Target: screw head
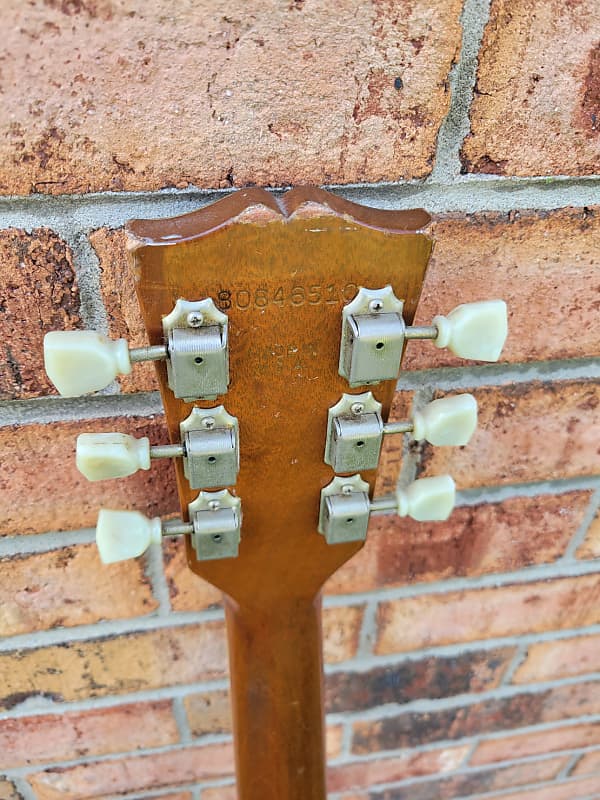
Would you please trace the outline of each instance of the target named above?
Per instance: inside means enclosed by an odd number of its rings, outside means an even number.
[[[383,310],[383,302],[380,298],[376,298],[371,300],[369,304],[369,310],[373,313],[377,313]]]
[[[220,507],[220,502],[217,500],[211,500],[208,502],[208,506],[209,510],[214,511],[218,510]]]
[[[212,540],[217,543],[220,543],[222,540],[222,535],[217,533],[212,535]]]
[[[360,402],[356,402],[351,405],[350,409],[353,415],[360,415],[363,413],[364,409],[364,404]]]
[[[191,311],[187,316],[187,323],[189,327],[196,328],[201,326],[204,318],[202,313],[198,311]]]
[[[215,420],[214,417],[208,416],[202,420],[202,426],[206,429],[210,430],[210,429],[214,428],[215,424]]]
[[[342,494],[347,495],[349,495],[353,493],[353,489],[352,485],[348,484],[342,486],[341,490]]]

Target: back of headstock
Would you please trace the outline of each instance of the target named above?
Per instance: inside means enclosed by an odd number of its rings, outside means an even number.
[[[243,524],[239,555],[234,559],[199,561],[190,542],[187,555],[192,569],[244,605],[266,605],[283,595],[314,596],[324,581],[362,546],[360,541],[330,547],[317,529],[321,489],[332,480],[333,470],[323,461],[328,411],[345,392],[356,392],[338,372],[342,308],[354,298],[360,286],[377,287],[392,283],[397,295],[405,300],[404,317],[408,325],[413,318],[432,243],[420,230],[429,222],[425,212],[385,212],[354,206],[317,189],[289,191],[280,207],[271,195],[258,189],[235,194],[210,207],[174,220],[129,223],[138,296],[152,345],[163,342],[162,320],[181,297],[190,300],[209,298],[228,316],[230,383],[226,394],[217,399],[240,423],[240,472],[234,489],[242,504]],[[165,365],[158,364],[164,406],[173,443],[180,440],[179,423],[191,413],[191,405],[174,397],[168,386]],[[197,493],[189,488],[179,459],[177,465],[179,495],[184,514]],[[371,388],[387,415],[396,381],[390,379]],[[363,477],[372,487],[376,472],[370,469]],[[218,401],[195,403],[206,408]]]

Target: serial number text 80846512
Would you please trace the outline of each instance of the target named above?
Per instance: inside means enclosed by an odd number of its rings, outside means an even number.
[[[295,306],[329,304],[346,304],[350,302],[359,290],[355,283],[348,283],[340,286],[334,284],[322,285],[294,285],[290,287],[280,286],[276,288],[271,288],[264,286],[253,288],[219,289],[216,294],[216,304],[223,311],[235,308],[243,311],[252,308],[264,308],[271,305],[282,307],[287,306]]]

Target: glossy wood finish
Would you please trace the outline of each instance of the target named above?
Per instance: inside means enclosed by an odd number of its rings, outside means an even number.
[[[320,490],[333,476],[323,459],[328,408],[350,389],[338,373],[341,310],[361,286],[376,288],[391,283],[399,297],[405,299],[405,320],[412,321],[431,249],[431,240],[421,232],[430,220],[424,211],[390,212],[360,207],[317,189],[302,188],[277,198],[259,189],[238,192],[209,207],[172,220],[136,221],[128,225],[139,299],[152,344],[162,343],[161,319],[180,297],[191,300],[210,296],[229,317],[231,382],[228,394],[218,400],[240,420],[241,468],[235,491],[242,498],[243,528],[238,559],[199,563],[188,545],[189,567],[226,593],[239,799],[246,800],[323,800],[325,796],[319,590],[325,580],[360,548],[360,542],[329,547],[317,530]],[[179,421],[189,414],[190,406],[174,398],[168,389],[164,364],[157,365],[171,439],[177,442]],[[393,381],[372,388],[387,415],[395,386]],[[193,496],[178,464],[178,487],[183,514]],[[373,487],[375,472],[365,472],[362,477]]]

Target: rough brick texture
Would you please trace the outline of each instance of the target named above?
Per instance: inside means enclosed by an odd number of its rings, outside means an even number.
[[[600,513],[596,515],[589,527],[582,545],[577,549],[577,557],[584,559],[591,559],[600,557]]]
[[[2,137],[0,187],[4,193],[78,193],[99,190],[147,189],[194,184],[201,186],[342,182],[420,177],[430,173],[437,133],[450,101],[446,77],[460,47],[459,0],[417,1],[401,13],[393,4],[342,0],[333,15],[323,2],[290,3],[271,0],[248,9],[241,0],[175,5],[156,0],[140,6],[133,2],[35,3],[26,7],[15,0],[4,10],[13,22],[5,34],[6,71],[1,100],[5,111]]]
[[[138,508],[151,515],[175,511],[178,507],[175,495],[173,466],[167,458],[153,463],[149,471],[141,471],[126,479],[90,483],[76,469],[74,456],[77,435],[84,432],[122,431],[138,437],[147,435],[153,444],[166,441],[167,437],[162,418],[142,418],[131,417],[123,419],[113,418],[85,421],[0,427],[0,477],[4,490],[0,498],[1,517],[0,534],[25,534],[94,526],[99,507]]]
[[[513,175],[594,174],[598,172],[599,154],[598,144],[600,103],[600,56],[598,8],[595,0],[578,0],[562,3],[551,0],[493,0],[479,60],[476,91],[471,111],[471,132],[463,149],[464,171]]]
[[[460,488],[591,475],[600,473],[600,454],[597,449],[600,438],[600,386],[597,381],[567,382],[544,381],[531,384],[517,384],[473,390],[479,406],[478,428],[468,445],[462,448],[424,446],[419,476],[451,473]]]
[[[600,723],[563,726],[536,733],[534,732],[484,741],[477,747],[470,760],[471,765],[480,765],[538,755],[542,755],[556,751],[586,747],[600,744]]]
[[[428,324],[437,313],[446,313],[460,303],[495,297],[505,299],[509,314],[509,334],[501,357],[502,361],[518,362],[595,356],[600,346],[600,335],[597,324],[599,280],[598,275],[598,252],[600,245],[599,208],[564,208],[552,212],[512,211],[507,214],[491,213],[439,215],[434,220],[431,231],[436,242],[416,316],[417,324]],[[405,365],[411,369],[463,365],[462,361],[448,351],[413,341],[406,350]]]
[[[350,593],[354,591],[367,591],[382,587],[461,576],[472,576],[495,572],[510,572],[535,564],[550,562],[561,557],[572,537],[577,531],[590,500],[590,492],[573,492],[563,495],[548,495],[529,498],[511,498],[499,503],[489,503],[456,509],[447,522],[421,523],[391,515],[377,517],[372,520],[366,545],[360,552],[328,581],[327,590],[333,593]]]
[[[600,698],[598,682],[584,682],[536,692],[522,692],[510,697],[483,700],[466,705],[456,705],[450,708],[427,711],[403,711],[396,715],[389,715],[377,720],[359,721],[353,724],[353,751],[360,755],[383,750],[392,750],[447,740],[458,740],[464,737],[506,731],[534,725],[600,713]]]
[[[585,775],[597,773],[600,771],[600,751],[594,751],[583,756],[577,764],[572,773],[574,775]]]
[[[84,797],[92,798],[166,787],[175,784],[183,784],[205,779],[221,778],[231,774],[233,768],[232,749],[229,743],[173,751],[168,753],[135,757],[117,761],[91,762],[85,765],[64,769],[49,769],[33,775],[32,784],[40,800],[74,799]]]
[[[44,334],[52,330],[60,330],[80,327],[80,300],[71,250],[57,234],[45,228],[38,228],[30,233],[14,229],[0,231],[0,260],[2,264],[2,278],[0,282],[0,333],[2,341],[0,348],[0,399],[20,399],[49,393],[54,390],[43,369],[42,343]]]
[[[548,680],[563,678],[596,671],[600,662],[600,635],[563,639],[552,642],[545,642],[533,645],[528,648],[527,656],[513,677],[513,681],[517,683],[540,682]]]
[[[125,750],[162,746],[177,743],[179,736],[169,701],[164,701],[146,704],[126,705],[91,711],[0,720],[0,768],[71,759],[77,757],[121,752]]]
[[[107,566],[102,565],[95,544],[76,547],[68,547],[46,553],[0,559],[0,636],[9,636],[42,629],[95,623],[103,619],[143,616],[155,610],[157,606],[141,561],[130,564],[120,563]]]
[[[535,583],[515,584],[495,588],[426,595],[382,603],[379,607],[379,634],[376,646],[377,653],[388,653],[487,638],[592,625],[600,622],[598,599],[600,591],[600,574],[574,578],[567,578]]]
[[[130,634],[120,637],[113,636],[82,642],[73,642],[41,648],[0,653],[0,671],[2,691],[0,707],[9,710],[30,698],[44,698],[60,703],[110,695],[120,695],[170,685],[184,684],[224,677],[226,673],[226,645],[222,623],[212,623]]]
[[[504,788],[552,779],[567,763],[567,758],[556,758],[519,765],[500,768],[493,770],[484,770],[462,775],[428,781],[404,787],[400,787],[370,794],[373,800],[444,800],[499,790]]]

